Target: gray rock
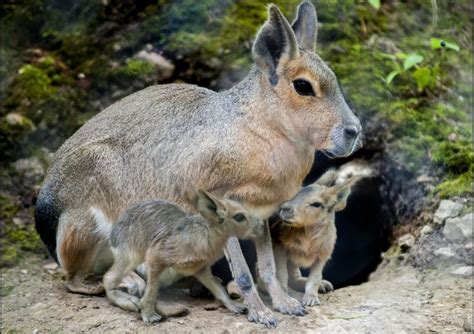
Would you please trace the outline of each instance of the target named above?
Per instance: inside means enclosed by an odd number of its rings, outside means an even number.
[[[25,224],[25,223],[21,218],[15,217],[12,220],[12,221],[15,225],[19,227],[23,227]]]
[[[455,275],[465,277],[469,277],[473,275],[473,267],[471,266],[462,266],[452,271],[452,274]]]
[[[159,54],[155,52],[151,51],[145,49],[139,52],[135,56],[135,58],[147,61],[153,64],[157,70],[158,80],[163,80],[171,77],[175,68],[174,64],[170,61]]]
[[[469,213],[463,216],[452,218],[447,219],[444,227],[443,232],[445,238],[451,241],[468,241],[472,239],[473,235],[473,213]]]
[[[473,249],[473,242],[468,242],[470,243],[465,244],[465,250],[469,251]]]
[[[456,255],[452,248],[448,247],[444,247],[440,248],[434,252],[435,255],[446,258],[451,258],[455,256]]]
[[[473,320],[472,316],[468,316],[465,320],[463,324],[463,328],[465,332],[473,333]]]
[[[425,225],[425,227],[424,225],[420,232],[421,235],[431,234],[433,232],[433,228],[429,225]]]
[[[407,233],[399,238],[398,240],[398,244],[400,247],[402,252],[405,252],[412,248],[415,242],[415,237],[411,234]]]
[[[46,264],[42,267],[50,274],[54,274],[59,268],[58,264],[55,262],[51,262]]]
[[[437,224],[443,224],[447,218],[450,218],[458,216],[461,212],[463,208],[463,205],[450,200],[442,200],[437,210],[434,215],[434,222]]]
[[[43,177],[45,172],[43,167],[40,161],[37,157],[29,157],[31,158],[17,160],[12,164],[18,174],[22,175],[27,181],[34,183],[41,181]]]
[[[416,180],[419,183],[429,183],[434,181],[434,178],[430,176],[427,174],[423,174],[419,176],[418,176]]]

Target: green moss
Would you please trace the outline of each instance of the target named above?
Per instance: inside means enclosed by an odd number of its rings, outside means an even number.
[[[456,174],[462,174],[467,172],[473,168],[474,160],[474,153],[471,141],[463,140],[458,141],[450,142],[445,142],[441,143],[437,149],[433,154],[433,160],[438,163],[443,165],[447,170],[448,172]]]
[[[1,285],[0,286],[0,297],[4,297],[9,295],[14,289],[14,287],[12,286],[6,286],[3,284]]]
[[[22,66],[19,70],[19,75],[15,84],[15,99],[19,100],[23,99],[36,100],[47,98],[56,93],[57,92],[56,88],[51,85],[52,81],[50,77],[41,69],[29,64]]]
[[[462,141],[450,142],[444,142],[439,145],[433,155],[433,160],[446,169],[447,173],[445,180],[436,187],[435,192],[439,193],[441,197],[446,197],[473,193],[474,159],[474,153],[472,143],[466,140],[460,140]]]
[[[2,220],[1,241],[0,249],[1,251],[1,260],[0,267],[12,266],[18,263],[25,256],[30,252],[39,253],[43,253],[44,248],[39,237],[33,225],[26,223],[22,226],[18,226],[13,223],[13,219],[19,212],[21,208],[18,202],[12,197],[5,195],[0,195],[0,216]]]
[[[24,65],[19,69],[18,74],[7,88],[5,102],[0,119],[1,157],[7,159],[23,154],[28,155],[33,148],[28,144],[42,145],[53,150],[82,124],[80,120],[83,111],[87,110],[87,102],[84,90],[78,84],[69,68],[58,58],[50,54],[43,55],[33,64]]]
[[[144,78],[152,76],[155,72],[155,68],[153,64],[149,62],[144,60],[134,59],[130,59],[126,61],[124,65],[117,68],[111,70],[110,75],[110,79],[122,86],[130,85],[130,82],[141,78],[143,80]]]
[[[473,180],[474,174],[471,169],[471,171],[458,175],[448,176],[446,180],[437,185],[435,189],[435,193],[437,193],[443,198],[444,198],[469,194],[474,194],[473,185]]]

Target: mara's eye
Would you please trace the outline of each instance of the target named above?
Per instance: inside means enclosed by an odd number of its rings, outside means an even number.
[[[315,208],[321,208],[323,207],[322,203],[318,202],[316,202],[309,205]]]
[[[315,96],[315,93],[312,86],[308,81],[301,79],[297,79],[292,82],[297,93],[304,96]]]
[[[246,218],[244,214],[239,213],[237,214],[232,217],[233,219],[234,220],[238,222],[243,222]]]

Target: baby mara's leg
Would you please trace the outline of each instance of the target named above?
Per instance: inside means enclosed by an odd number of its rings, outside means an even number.
[[[159,257],[153,255],[152,251],[147,252],[147,257],[145,261],[147,269],[146,289],[143,297],[140,301],[141,307],[141,315],[144,322],[149,323],[155,323],[160,321],[162,317],[157,311],[156,304],[157,306],[157,300],[159,285],[159,280],[161,272],[165,269],[165,266],[161,264]]]
[[[309,276],[306,281],[305,292],[303,300],[303,305],[307,306],[311,306],[320,305],[320,301],[318,297],[318,291],[320,291],[322,286],[323,286],[327,283],[329,283],[328,289],[329,288],[333,291],[332,284],[327,281],[323,282],[322,277],[322,272],[326,261],[322,261],[318,259],[311,267]]]
[[[136,264],[131,261],[127,251],[119,252],[117,250],[114,263],[104,276],[103,281],[107,296],[114,304],[126,310],[138,312],[140,309],[140,302],[138,298],[127,293],[120,288],[123,278],[132,271]]]
[[[289,286],[294,290],[300,292],[305,292],[305,290],[307,279],[306,277],[302,277],[301,274],[300,268],[295,265],[289,261],[288,265],[289,277]],[[318,288],[318,293],[327,293],[334,290],[333,285],[328,281],[321,278],[321,282]]]
[[[176,317],[181,317],[189,314],[189,309],[182,305],[176,303],[172,304],[168,302],[165,305],[157,301],[155,307],[158,314],[165,318]],[[181,276],[172,269],[168,268],[169,269],[163,271],[160,275],[159,287],[166,287],[170,285],[175,281],[180,279]],[[145,263],[141,263],[138,267],[135,268],[135,274],[141,278],[145,282],[147,279],[147,269]],[[146,288],[146,284],[144,284],[143,292],[140,286],[140,297],[143,297]]]
[[[200,271],[194,275],[199,281],[202,284],[213,294],[216,299],[222,302],[227,309],[234,313],[238,314],[243,313],[247,310],[245,306],[241,303],[236,302],[231,299],[226,292],[224,288],[216,278],[212,274],[210,266],[206,266]]]
[[[301,292],[305,292],[306,282],[307,281],[306,277],[302,277],[301,272],[299,267],[295,265],[292,261],[288,261],[289,284],[289,287],[296,291]]]

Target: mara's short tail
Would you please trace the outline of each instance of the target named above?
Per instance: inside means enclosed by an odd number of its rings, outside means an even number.
[[[106,217],[102,210],[101,210],[97,208],[93,207],[89,210],[93,218],[96,225],[96,230],[95,230],[99,235],[108,240],[110,240],[111,231],[113,226],[112,222]]]
[[[38,195],[35,211],[35,227],[41,239],[46,246],[48,251],[58,264],[58,259],[56,251],[57,243],[56,238],[59,218],[61,212],[54,192],[50,184],[45,184]]]

